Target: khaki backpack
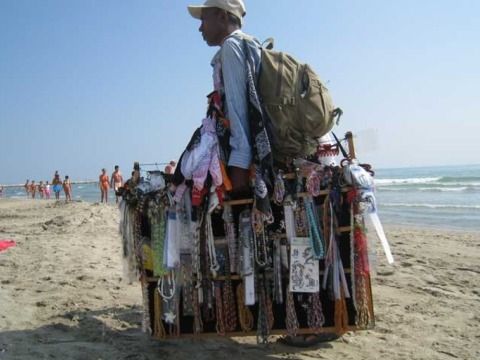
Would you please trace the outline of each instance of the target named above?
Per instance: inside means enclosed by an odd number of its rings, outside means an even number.
[[[275,160],[283,163],[286,159],[310,155],[315,151],[318,144],[317,139],[329,132],[342,113],[341,108],[335,108],[328,90],[309,65],[300,63],[290,55],[272,50],[273,42],[269,38],[270,44],[262,47],[260,71],[257,88],[262,105],[271,122],[272,151]]]

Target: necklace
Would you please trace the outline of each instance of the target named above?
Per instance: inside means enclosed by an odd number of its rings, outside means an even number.
[[[261,268],[265,268],[269,262],[268,260],[267,245],[267,238],[265,232],[265,230],[263,214],[258,211],[254,209],[252,212],[252,219],[251,219],[253,227],[253,237],[254,255],[256,264]]]
[[[286,302],[286,323],[287,333],[290,337],[294,337],[297,335],[299,327],[299,323],[297,317],[293,295],[293,293],[289,291],[287,291]]]
[[[275,178],[274,188],[273,195],[273,199],[274,203],[278,205],[282,205],[285,195],[286,189],[285,191],[285,186],[283,178],[283,171],[279,170]]]
[[[313,252],[316,259],[323,259],[325,255],[324,247],[320,233],[316,213],[315,213],[313,201],[309,200],[305,202],[306,213],[307,215],[309,234]]]
[[[210,270],[213,278],[216,278],[218,272],[220,268],[217,258],[214,241],[213,228],[212,230],[211,214],[207,212],[206,217],[206,233],[208,253],[209,258],[210,262]]]
[[[228,253],[230,262],[230,272],[238,272],[238,245],[237,240],[235,234],[235,226],[232,211],[231,205],[225,205],[224,207],[223,214],[224,226],[228,249]]]

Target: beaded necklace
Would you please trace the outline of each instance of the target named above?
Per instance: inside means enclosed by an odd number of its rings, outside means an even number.
[[[300,198],[299,200],[296,207],[294,212],[295,214],[295,232],[297,237],[307,237],[308,230],[307,223],[307,217],[305,208],[304,203]]]
[[[210,271],[213,278],[216,278],[220,267],[217,258],[215,247],[213,231],[211,219],[211,214],[207,212],[206,217],[206,235],[207,243],[208,255],[210,262]]]
[[[281,253],[281,238],[274,238],[273,244],[274,250],[273,248],[274,255],[273,259],[274,281],[274,286],[275,302],[278,304],[283,304],[282,274]]]
[[[306,212],[307,216],[308,224],[309,235],[312,247],[313,254],[316,259],[323,259],[325,255],[325,252],[323,243],[322,238],[320,233],[318,221],[317,222],[318,217],[315,211],[313,201],[308,199],[305,203]]]
[[[252,215],[253,237],[254,255],[255,261],[257,265],[261,268],[265,268],[269,263],[267,248],[267,237],[265,232],[264,215],[257,210],[253,208]]]
[[[245,299],[244,286],[243,284],[239,284],[236,289],[237,304],[238,310],[238,314],[240,327],[243,332],[248,332],[252,330],[254,324],[254,320],[253,315],[249,308],[245,304]]]
[[[309,304],[307,312],[306,310],[307,315],[307,319],[308,327],[316,333],[320,332],[320,331],[323,326],[325,322],[324,314],[323,313],[322,306],[319,293],[318,292],[309,295],[308,302]]]
[[[218,334],[224,336],[226,331],[225,326],[224,312],[223,307],[222,296],[222,292],[221,287],[219,282],[218,281],[216,285],[214,285],[216,314],[216,330]]]
[[[286,300],[286,323],[287,333],[290,337],[294,337],[298,334],[299,324],[295,308],[293,293],[289,291],[287,291]]]
[[[232,286],[230,270],[229,257],[227,252],[225,259],[225,280],[223,286],[223,297],[225,317],[225,330],[228,332],[232,332],[236,330],[237,324],[237,316],[236,312],[234,295]]]
[[[183,297],[182,308],[184,316],[194,316],[194,307],[193,294],[194,290],[193,283],[192,260],[191,255],[187,254],[181,254],[181,266],[180,270],[182,277],[182,293]]]
[[[225,233],[228,249],[229,260],[230,266],[230,272],[239,272],[238,267],[238,244],[235,233],[235,226],[233,216],[232,209],[230,205],[225,205],[224,208],[223,213],[224,227]]]
[[[258,293],[259,297],[258,302],[258,307],[257,330],[257,343],[262,344],[267,344],[268,342],[269,331],[270,329],[268,317],[268,309],[265,278],[265,274],[261,273],[258,277]]]
[[[279,170],[275,178],[274,188],[273,195],[273,199],[274,203],[278,205],[282,205],[285,195],[286,189],[285,191],[285,186],[283,176],[283,171]]]
[[[239,224],[240,254],[240,273],[244,281],[245,291],[244,293],[245,297],[245,305],[255,305],[255,279],[254,268],[255,264],[253,250],[254,246],[253,244],[254,240],[251,219],[251,213],[249,209],[245,209],[240,213],[239,220]]]

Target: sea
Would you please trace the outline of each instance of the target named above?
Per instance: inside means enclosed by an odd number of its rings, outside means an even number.
[[[422,227],[474,231],[480,231],[480,164],[474,165],[375,169],[375,192],[377,201],[379,218],[383,224],[387,224]],[[100,192],[97,183],[73,184],[73,199],[97,203],[100,199]],[[23,188],[15,187],[4,189],[4,197],[11,198],[26,198]],[[114,202],[113,193],[109,193],[109,199]]]

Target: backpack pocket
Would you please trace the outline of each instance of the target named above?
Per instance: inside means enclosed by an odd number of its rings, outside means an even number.
[[[308,65],[304,65],[299,88],[298,99],[297,112],[302,130],[309,140],[317,138],[326,134],[334,126],[333,111],[333,102],[327,89],[322,83],[318,77]]]

